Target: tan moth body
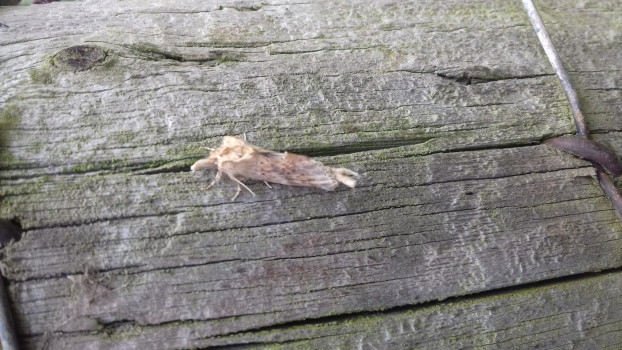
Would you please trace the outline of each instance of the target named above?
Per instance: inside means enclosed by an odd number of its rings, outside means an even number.
[[[208,188],[212,186],[220,179],[223,173],[233,180],[239,185],[234,200],[240,192],[242,186],[254,194],[250,189],[243,184],[241,180],[249,179],[294,186],[308,186],[330,191],[334,190],[342,183],[349,187],[354,188],[356,184],[357,173],[345,168],[331,168],[306,156],[285,152],[278,152],[262,149],[252,145],[241,139],[231,136],[225,136],[221,146],[210,151],[209,156],[194,163],[191,167],[191,171],[196,171],[216,168],[218,171],[215,178]]]

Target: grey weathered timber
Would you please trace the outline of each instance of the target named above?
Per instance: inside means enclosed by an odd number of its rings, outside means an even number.
[[[550,349],[554,348],[605,349],[619,349],[622,345],[622,340],[619,333],[622,323],[622,318],[619,311],[622,307],[622,279],[619,272],[567,283],[559,283],[491,296],[440,303],[432,307],[415,308],[344,318],[337,322],[313,322],[307,325],[276,327],[268,330],[230,335],[214,339],[209,343],[223,346],[231,344],[248,344],[253,347],[320,349],[336,348],[347,349],[365,348],[386,349],[464,349],[468,348],[489,349]],[[90,336],[79,335],[80,341]]]
[[[0,10],[0,120],[1,126],[0,219],[17,219],[24,230],[21,239],[3,248],[1,261],[22,347],[29,349],[112,349],[236,347],[337,348],[429,348],[619,348],[622,343],[622,223],[594,180],[591,164],[539,144],[543,139],[575,132],[568,105],[519,1],[348,1],[332,2],[179,1],[174,0],[65,2]],[[622,53],[619,49],[622,12],[616,1],[575,2],[555,0],[536,4],[577,88],[594,138],[622,152]],[[217,147],[224,135],[244,136],[259,147],[310,155],[330,166],[346,167],[362,174],[357,189],[341,188],[334,192],[249,182],[256,198],[245,192],[232,203],[235,185],[226,181],[204,192],[215,173],[190,173],[189,166],[207,153],[201,146]]]

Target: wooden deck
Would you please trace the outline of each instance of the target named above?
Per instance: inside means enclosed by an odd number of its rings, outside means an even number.
[[[540,144],[543,139],[575,132],[568,104],[519,1],[322,1],[306,3],[282,1],[120,1],[105,0],[0,8],[0,118],[3,139],[0,178],[0,218],[20,222],[22,238],[1,249],[1,261],[22,349],[168,349],[241,348],[346,349],[622,349],[622,222],[594,179],[591,164]],[[575,2],[554,0],[536,3],[579,92],[594,139],[607,143],[622,155],[622,8],[617,0]],[[330,166],[346,167],[362,174],[358,188],[326,192],[316,189],[249,183],[256,196],[244,193],[232,203],[235,185],[227,181],[204,192],[215,173],[190,173],[190,165],[207,154],[201,146],[217,147],[224,135],[246,136],[251,143],[264,148],[310,155]]]

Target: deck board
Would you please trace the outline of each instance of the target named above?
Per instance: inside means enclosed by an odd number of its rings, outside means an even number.
[[[22,343],[26,349],[237,348],[465,348],[619,348],[621,342],[622,224],[597,182],[590,164],[539,144],[543,139],[575,132],[567,102],[519,2],[494,1],[297,3],[293,2],[214,1],[181,3],[169,0],[151,2],[103,0],[0,9],[0,121],[3,128],[0,181],[0,219],[18,219],[24,231],[21,240],[3,248],[1,262]],[[574,2],[557,0],[536,3],[578,88],[594,138],[622,152],[622,60],[618,49],[621,12],[615,1]],[[205,192],[214,172],[190,173],[190,164],[206,155],[201,146],[217,147],[224,135],[244,136],[259,147],[309,155],[330,166],[349,168],[361,174],[358,188],[333,191],[249,182],[256,196],[245,193],[231,202],[236,186],[226,181]],[[99,47],[107,57],[88,70],[73,72],[58,63],[58,51],[81,44]],[[35,18],[45,26],[31,26]]]

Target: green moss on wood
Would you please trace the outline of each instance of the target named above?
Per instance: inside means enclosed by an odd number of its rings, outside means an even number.
[[[166,150],[166,155],[172,158],[177,159],[192,159],[196,158],[196,160],[206,157],[209,153],[209,151],[201,147],[218,147],[218,144],[203,145],[205,146],[195,143],[185,143],[172,146]]]
[[[8,130],[12,128],[20,122],[22,114],[21,109],[17,105],[13,104],[7,104],[4,108],[0,109],[0,126],[1,130]]]
[[[64,167],[62,172],[66,174],[79,173],[83,173],[104,170],[119,170],[127,168],[132,164],[128,161],[122,160],[108,160],[106,161],[92,162],[88,162]]]
[[[133,131],[127,130],[123,130],[114,132],[109,136],[109,140],[114,143],[117,143],[124,144],[132,142],[138,135],[138,133]]]
[[[118,63],[118,59],[114,54],[109,52],[107,58],[106,56],[106,60],[103,62],[101,66],[107,69],[111,69],[117,65]]]
[[[39,68],[33,68],[28,71],[30,78],[33,83],[42,84],[51,84],[53,81],[52,75],[50,69],[46,66]]]
[[[9,152],[7,148],[10,142],[10,136],[14,137],[14,129],[16,125],[20,123],[22,115],[22,111],[16,104],[9,104],[0,110],[0,168],[4,168],[16,164],[16,160],[12,153]]]

